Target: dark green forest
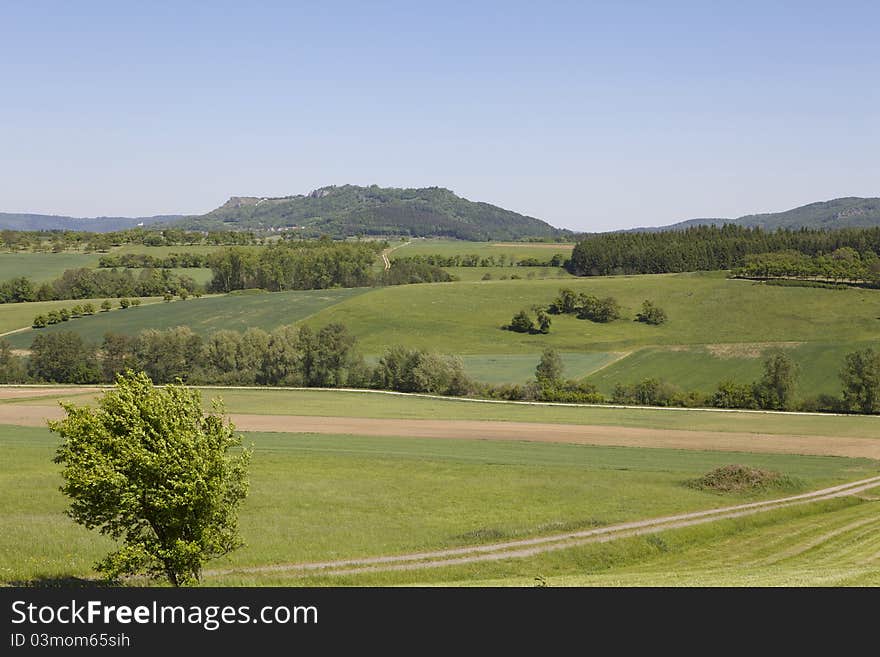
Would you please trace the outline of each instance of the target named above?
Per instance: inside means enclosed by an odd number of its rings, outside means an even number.
[[[572,253],[568,266],[572,273],[583,276],[668,273],[733,269],[744,266],[749,255],[790,251],[809,256],[829,255],[842,248],[850,248],[862,257],[869,258],[880,251],[880,228],[846,229],[831,231],[810,229],[767,231],[757,228],[746,228],[728,224],[723,226],[700,226],[681,231],[607,233],[592,235],[577,243]]]

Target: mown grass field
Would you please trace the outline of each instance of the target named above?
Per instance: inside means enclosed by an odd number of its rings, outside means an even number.
[[[545,267],[499,267],[444,267],[443,269],[461,281],[483,281],[485,276],[489,275],[491,280],[508,280],[515,276],[514,280],[523,279],[529,280],[536,279],[556,279],[563,280],[576,278],[563,268]]]
[[[89,254],[78,252],[44,253],[23,253],[0,252],[0,281],[5,281],[16,277],[25,276],[36,282],[41,283],[60,277],[65,270],[86,267],[92,268],[97,266],[100,255],[95,253]]]
[[[524,354],[463,355],[462,359],[466,372],[475,379],[484,382],[501,384],[506,383],[522,383],[534,377],[535,369],[541,357],[540,353]],[[561,353],[566,375],[573,378],[582,378],[614,361],[621,354],[597,352],[588,353]]]
[[[355,575],[298,577],[292,574],[258,575],[227,575],[210,582],[217,585],[376,586],[512,586],[523,587],[600,586],[604,587],[643,586],[880,586],[880,516],[877,502],[850,497],[685,528],[545,553],[534,557],[451,567]]]
[[[369,288],[358,288],[270,293],[248,293],[208,296],[160,304],[149,307],[130,308],[123,312],[99,313],[94,316],[37,330],[32,329],[8,336],[10,343],[17,348],[28,348],[37,332],[49,333],[62,330],[75,331],[87,340],[99,343],[106,332],[135,334],[145,329],[163,329],[183,325],[191,327],[195,332],[205,334],[221,329],[244,330],[249,327],[257,327],[269,330],[285,324],[292,324],[328,306],[363,294]],[[35,312],[32,308],[29,315],[22,323],[30,324]],[[51,302],[57,305],[70,307],[73,302]],[[14,306],[35,307],[42,304],[14,304]]]
[[[210,407],[210,400],[216,397],[222,399],[228,413],[277,415],[454,420],[481,420],[616,426],[653,429],[674,429],[861,438],[880,438],[880,416],[853,415],[849,416],[740,412],[733,411],[674,409],[591,407],[574,407],[509,403],[484,403],[452,398],[431,398],[384,394],[379,392],[361,391],[258,389],[223,389],[204,387],[201,394],[206,407]],[[69,400],[81,405],[90,403],[98,396],[98,392],[4,400],[0,403],[52,405],[61,400]]]
[[[549,260],[554,254],[559,253],[568,258],[575,243],[561,243],[557,244],[545,243],[511,242],[470,242],[466,241],[423,238],[416,238],[406,244],[400,243],[391,243],[391,247],[396,247],[390,258],[420,255],[433,255],[437,254],[445,256],[477,254],[482,257],[506,255],[518,259],[533,257]]]
[[[252,433],[245,436],[255,449],[251,470],[251,493],[241,515],[242,534],[248,546],[227,559],[215,561],[213,567],[243,566],[394,553],[495,541],[507,537],[525,537],[683,511],[727,505],[744,496],[724,496],[688,488],[682,483],[725,463],[737,462],[780,471],[798,479],[802,488],[815,488],[875,474],[880,468],[875,461],[836,458],[742,454],[474,441],[450,441]],[[60,480],[57,466],[51,462],[58,437],[43,429],[0,427],[0,447],[5,457],[0,474],[0,582],[92,576],[91,564],[111,547],[109,541],[74,524],[64,513],[66,501],[58,491]]]

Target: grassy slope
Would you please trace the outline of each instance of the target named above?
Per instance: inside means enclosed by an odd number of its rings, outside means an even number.
[[[732,499],[686,488],[680,483],[724,463],[735,461],[782,471],[803,480],[806,486],[817,487],[876,473],[877,465],[871,461],[832,458],[718,453],[472,441],[442,441],[273,434],[247,434],[255,447],[251,494],[242,515],[242,532],[249,546],[232,556],[230,564],[248,565],[408,551],[434,547],[461,545],[549,532],[726,504]],[[56,465],[50,463],[58,438],[43,429],[2,427],[0,443],[7,465],[0,474],[0,580],[7,582],[38,577],[88,576],[90,564],[109,548],[109,542],[77,526],[64,516]]]
[[[719,382],[727,378],[742,382],[758,380],[763,374],[762,359],[776,349],[782,349],[800,366],[799,389],[810,395],[840,393],[840,381],[837,375],[844,361],[845,355],[853,350],[874,346],[874,343],[845,342],[834,344],[818,343],[747,346],[743,348],[733,345],[716,348],[697,347],[647,348],[639,350],[588,377],[603,392],[610,393],[617,382],[633,382],[650,377],[673,381],[683,389],[712,392]]]
[[[564,284],[577,292],[616,296],[623,308],[625,318],[605,325],[568,317],[554,317],[550,335],[527,335],[500,330],[517,310],[537,304],[547,306],[562,284],[555,280],[532,280],[469,282],[388,287],[324,311],[309,320],[317,325],[338,320],[350,326],[360,339],[365,353],[380,352],[385,345],[397,342],[449,352],[474,354],[540,352],[546,345],[569,351],[615,351],[655,345],[693,345],[723,343],[827,341],[832,335],[837,343],[873,340],[880,331],[880,293],[872,290],[835,290],[757,286],[748,281],[728,280],[720,273],[570,279]],[[654,300],[668,312],[669,322],[657,328],[632,321],[636,312],[645,298]]]
[[[180,325],[189,325],[195,332],[208,333],[222,328],[240,331],[252,326],[270,330],[281,325],[294,323],[328,306],[363,294],[368,288],[268,293],[219,295],[161,304],[150,308],[129,309],[124,313],[101,314],[80,320],[70,325],[57,325],[40,330],[46,332],[64,329],[76,331],[85,338],[98,343],[106,331],[133,334],[148,328],[168,328]],[[29,330],[7,337],[16,348],[27,348],[37,331]],[[32,313],[25,322],[31,322]],[[39,304],[18,304],[32,306]]]

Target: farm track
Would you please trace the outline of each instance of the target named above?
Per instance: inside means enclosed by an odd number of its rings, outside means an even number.
[[[532,557],[543,553],[572,548],[591,543],[607,542],[622,538],[693,526],[726,519],[733,519],[788,507],[855,495],[880,485],[880,475],[870,478],[793,496],[646,520],[629,522],[598,528],[534,538],[426,552],[348,559],[344,560],[207,570],[204,575],[291,573],[327,575],[347,575],[363,573],[412,570],[434,568],[508,559]]]

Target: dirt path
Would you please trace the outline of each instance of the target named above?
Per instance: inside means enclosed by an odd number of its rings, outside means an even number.
[[[757,433],[656,429],[610,426],[490,421],[382,419],[374,418],[231,414],[230,418],[241,431],[331,434],[366,436],[396,436],[418,438],[504,440],[654,448],[838,456],[880,459],[880,440],[864,438],[765,434]],[[46,420],[63,418],[63,410],[56,405],[0,404],[0,423],[24,426],[45,426]]]
[[[604,542],[618,539],[746,516],[787,507],[853,495],[880,486],[880,476],[865,479],[794,496],[651,519],[624,523],[593,529],[535,538],[435,551],[332,561],[209,570],[204,573],[210,576],[248,573],[299,572],[303,574],[339,575],[386,571],[413,570],[535,556],[542,553],[575,547],[589,543]]]
[[[52,387],[36,386],[34,387],[0,387],[0,401],[14,399],[45,397],[60,397],[66,395],[76,396],[83,394],[98,392],[100,388],[94,386],[78,388],[79,387]]]
[[[384,268],[386,271],[390,269],[391,264],[388,255],[397,249],[398,249],[411,243],[410,241],[405,243],[396,245],[396,246],[388,248],[382,251],[381,256],[383,260]]]

